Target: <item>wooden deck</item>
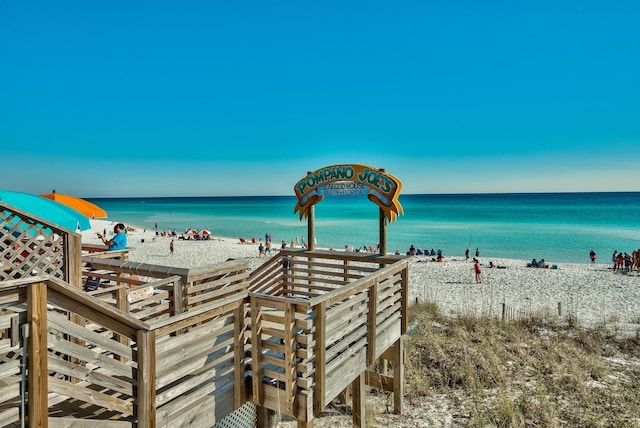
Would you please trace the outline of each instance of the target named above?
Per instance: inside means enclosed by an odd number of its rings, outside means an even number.
[[[300,426],[313,426],[313,421],[331,401],[348,388],[352,389],[354,424],[363,425],[365,384],[394,392],[394,411],[402,412],[403,368],[402,337],[406,330],[408,260],[401,256],[382,257],[359,253],[283,250],[251,272],[246,261],[235,260],[200,269],[183,269],[128,262],[125,254],[82,252],[78,234],[49,226],[0,203],[0,222],[3,227],[2,255],[12,266],[0,283],[0,426],[19,426],[22,411],[21,398],[25,390],[30,392],[23,411],[30,426],[139,426],[214,426],[249,402],[257,404],[260,416],[278,412],[294,417]],[[81,289],[88,276],[101,278],[99,290],[86,292]],[[392,362],[393,374],[371,371],[381,358]],[[53,252],[55,273],[33,269],[51,258]],[[49,244],[30,248],[39,234],[52,235]],[[27,259],[23,253],[25,246],[33,250]],[[27,268],[16,259],[30,260]],[[26,350],[28,368],[22,363]],[[263,416],[255,422],[265,426]],[[23,382],[23,369],[29,369]],[[31,232],[21,229],[23,222]]]

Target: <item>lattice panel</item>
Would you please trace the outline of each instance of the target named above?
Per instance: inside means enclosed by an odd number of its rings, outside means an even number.
[[[228,416],[216,424],[213,428],[252,428],[257,426],[257,408],[255,403],[248,402],[241,406]]]
[[[31,275],[46,274],[65,280],[65,270],[63,241],[62,236],[48,226],[33,219],[8,209],[0,209],[0,260],[2,267],[0,274],[0,280],[15,279]]]

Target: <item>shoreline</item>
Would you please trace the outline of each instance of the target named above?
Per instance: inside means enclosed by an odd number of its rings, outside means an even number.
[[[640,274],[636,271],[627,274],[613,273],[609,263],[550,263],[557,265],[557,269],[546,269],[525,267],[529,261],[505,258],[479,258],[483,267],[481,284],[475,284],[472,259],[466,260],[464,255],[446,257],[444,263],[432,262],[430,256],[411,256],[409,272],[409,302],[435,302],[443,314],[502,317],[503,305],[511,312],[530,315],[541,314],[553,315],[565,319],[569,316],[584,326],[614,323],[626,330],[640,327]],[[190,268],[200,267],[223,262],[230,258],[249,260],[250,269],[254,269],[264,261],[258,255],[258,244],[243,243],[237,238],[213,236],[211,240],[198,241],[174,239],[175,251],[172,256],[169,251],[170,237],[156,237],[154,230],[139,229],[133,226],[135,230],[128,232],[129,260],[159,265]],[[93,229],[82,232],[83,243],[101,244],[95,233],[106,228],[110,237],[115,221],[93,219],[91,223]],[[504,268],[489,268],[489,261]]]

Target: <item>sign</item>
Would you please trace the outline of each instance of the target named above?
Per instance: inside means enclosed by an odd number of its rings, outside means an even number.
[[[321,194],[333,196],[351,196],[366,195],[368,191],[368,187],[361,183],[347,182],[340,182],[328,183],[322,186],[318,189],[318,193]]]
[[[153,286],[148,286],[144,287],[138,288],[127,292],[127,301],[130,303],[136,302],[147,298],[153,296],[154,292]]]
[[[294,189],[298,201],[294,210],[300,213],[300,218],[307,217],[309,207],[321,201],[325,194],[336,195],[357,195],[366,194],[368,199],[376,204],[382,209],[387,220],[394,221],[403,211],[398,199],[402,184],[396,177],[381,170],[373,167],[357,164],[345,164],[325,167],[310,173],[295,184]]]

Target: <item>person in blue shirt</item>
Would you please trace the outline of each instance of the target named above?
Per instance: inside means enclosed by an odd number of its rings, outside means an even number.
[[[113,238],[109,240],[102,234],[98,232],[98,236],[108,248],[107,247],[107,251],[122,250],[126,248],[127,242],[127,237],[125,231],[125,227],[123,223],[119,223],[114,226],[114,232],[115,234]]]

